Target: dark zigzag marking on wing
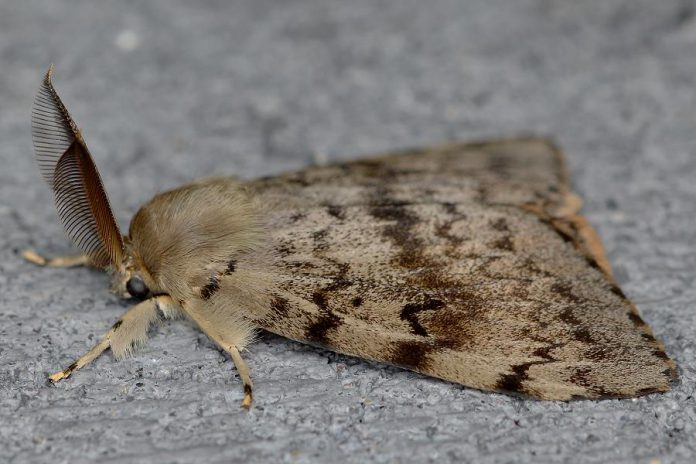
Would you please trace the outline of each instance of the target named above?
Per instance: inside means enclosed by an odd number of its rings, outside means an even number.
[[[348,272],[350,267],[348,263],[341,263],[329,258],[325,257],[323,258],[338,267],[338,272],[330,284],[313,292],[312,297],[312,301],[318,308],[320,313],[318,319],[309,326],[305,331],[305,335],[309,340],[322,345],[329,345],[328,336],[329,331],[338,327],[343,323],[343,319],[332,311],[329,307],[329,296],[333,292],[347,287],[353,285],[353,281],[346,278]]]
[[[409,322],[411,326],[411,332],[416,335],[427,337],[428,333],[424,327],[419,322],[416,316],[418,312],[436,310],[441,308],[446,305],[442,300],[428,298],[424,303],[409,303],[403,306],[400,315],[401,319]]]
[[[551,363],[558,361],[549,354],[551,350],[564,345],[562,344],[554,343],[547,346],[538,348],[534,351],[533,355],[541,358],[543,360],[526,362],[511,366],[512,373],[502,375],[496,384],[496,389],[504,392],[525,393],[523,386],[523,382],[529,379],[529,375],[528,370],[534,365]]]

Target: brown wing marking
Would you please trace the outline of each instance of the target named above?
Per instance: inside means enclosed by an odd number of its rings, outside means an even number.
[[[590,266],[585,256],[546,222],[515,207],[433,204],[405,205],[387,201],[380,204],[342,207],[343,219],[339,219],[325,207],[304,210],[302,222],[290,219],[297,212],[284,212],[275,219],[285,225],[275,231],[281,276],[267,313],[258,315],[258,325],[285,336],[364,358],[384,361],[481,389],[518,393],[544,399],[619,397],[668,390],[675,368],[649,330],[600,269]],[[504,239],[511,247],[495,245]]]

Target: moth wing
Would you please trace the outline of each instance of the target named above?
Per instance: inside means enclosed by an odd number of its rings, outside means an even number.
[[[580,197],[571,191],[564,158],[560,150],[546,138],[512,138],[478,143],[458,144],[447,144],[426,149],[415,149],[375,156],[344,163],[311,168],[278,176],[263,178],[249,183],[250,188],[262,199],[262,203],[273,209],[301,209],[313,206],[332,206],[332,213],[339,214],[342,206],[380,202],[387,192],[389,201],[405,203],[421,202],[462,203],[473,202],[496,205],[514,205],[527,208],[544,217],[586,254],[592,256],[606,273],[611,277],[611,269],[600,240],[592,228],[583,217],[577,214],[582,205]]]
[[[379,187],[389,188],[389,199],[393,201],[416,202],[440,201],[457,203],[484,200],[490,203],[523,205],[532,202],[542,202],[551,209],[563,210],[571,206],[576,210],[581,206],[576,199],[569,199],[568,179],[562,155],[549,140],[536,138],[522,138],[479,143],[443,145],[427,149],[409,150],[375,156],[344,163],[312,168],[286,174],[258,179],[248,184],[268,203],[278,205],[279,209],[303,208],[311,206],[361,204],[375,199],[365,198],[365,194],[380,194]],[[373,187],[369,192],[363,187]]]
[[[255,324],[286,337],[367,359],[383,361],[479,389],[518,393],[541,399],[624,397],[668,390],[676,368],[633,307],[585,245],[578,230],[559,228],[547,211],[558,210],[569,195],[565,179],[556,168],[548,169],[538,182],[515,181],[518,169],[503,180],[490,165],[477,172],[452,169],[443,173],[438,161],[428,168],[427,160],[419,160],[424,169],[410,173],[406,165],[390,162],[369,169],[392,169],[392,176],[351,175],[351,164],[317,169],[315,173],[342,173],[344,179],[326,177],[324,184],[334,189],[309,192],[316,184],[313,171],[302,174],[308,183],[290,188],[304,200],[305,206],[276,204],[269,214],[276,259],[277,283],[266,308],[255,316]],[[270,200],[284,186],[267,179],[249,185]],[[535,161],[541,166],[555,158],[548,150]],[[429,169],[439,182],[421,182],[421,174]],[[527,197],[520,201],[507,194],[518,189]],[[472,151],[460,146],[459,157]],[[498,167],[510,161],[499,156]],[[451,194],[460,185],[458,197]]]

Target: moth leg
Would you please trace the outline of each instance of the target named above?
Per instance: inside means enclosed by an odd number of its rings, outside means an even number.
[[[238,346],[234,344],[225,342],[221,337],[215,336],[215,333],[203,331],[221,348],[229,354],[237,370],[243,385],[244,397],[242,403],[242,407],[248,410],[251,406],[253,400],[252,383],[248,366],[241,356]]]
[[[220,331],[222,327],[218,326],[208,318],[209,315],[198,306],[189,304],[183,304],[183,310],[198,326],[208,337],[222,349],[229,354],[238,372],[244,388],[244,398],[242,402],[242,407],[249,409],[253,401],[252,384],[249,368],[241,356],[240,352],[250,341],[253,337],[253,328],[239,321],[236,323],[229,322],[226,331]]]
[[[135,346],[142,344],[146,340],[148,328],[158,317],[158,312],[167,317],[171,317],[178,311],[172,298],[166,295],[160,295],[139,303],[131,308],[107,331],[99,342],[83,356],[66,368],[49,376],[51,382],[55,383],[70,376],[75,371],[85,366],[102,354],[107,348],[111,348],[116,358],[120,359],[130,354]]]
[[[83,367],[95,359],[105,350],[109,347],[108,332],[107,334],[101,341],[85,354],[66,368],[49,376],[49,380],[54,384],[61,380],[69,377],[74,371]]]
[[[242,407],[249,409],[251,406],[253,400],[252,385],[249,368],[235,345],[228,345],[227,347],[223,347],[230,355],[238,372],[244,388],[244,398],[242,402]]]
[[[86,266],[90,264],[89,258],[87,255],[67,256],[57,257],[49,259],[42,256],[32,250],[25,250],[22,254],[23,258],[27,261],[40,266],[53,267],[69,267]]]

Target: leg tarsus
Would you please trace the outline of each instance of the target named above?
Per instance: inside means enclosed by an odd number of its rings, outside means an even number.
[[[49,259],[42,256],[32,250],[26,250],[22,252],[22,257],[27,261],[42,267],[57,267],[64,268],[71,267],[86,266],[90,264],[89,258],[87,255],[67,256],[57,257]]]
[[[26,250],[22,252],[22,257],[27,261],[36,265],[41,266],[46,266],[47,262],[46,258],[38,254],[32,250]]]
[[[53,384],[55,384],[61,380],[68,378],[76,368],[76,363],[73,363],[67,368],[61,371],[57,372],[53,374],[48,377],[49,381]]]
[[[110,345],[110,338],[114,330],[112,327],[98,344],[91,349],[84,355],[74,362],[68,367],[49,376],[49,380],[54,384],[61,380],[68,378],[76,370],[81,368],[95,359],[105,351]]]
[[[243,385],[244,394],[244,398],[242,402],[242,407],[248,410],[251,406],[253,400],[252,383],[248,367],[246,363],[243,359],[237,347],[233,345],[230,345],[224,348],[230,355],[238,372]]]

